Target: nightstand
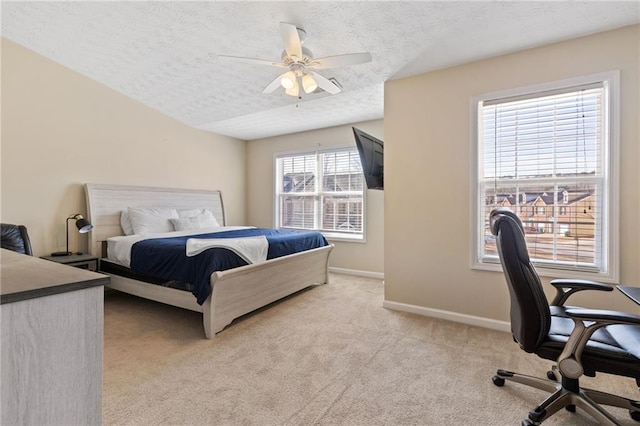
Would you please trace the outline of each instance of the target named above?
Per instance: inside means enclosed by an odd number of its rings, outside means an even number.
[[[44,259],[55,262],[91,271],[98,271],[98,257],[91,255],[86,254],[80,255],[73,254],[66,256],[43,256],[42,259]]]

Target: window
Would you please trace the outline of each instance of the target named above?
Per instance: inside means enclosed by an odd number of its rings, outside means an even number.
[[[330,238],[340,238],[362,240],[364,223],[364,180],[359,155],[355,148],[317,151],[313,152],[281,155],[276,156],[276,227],[285,228],[318,230]]]
[[[618,73],[614,72],[535,87],[484,96],[474,99],[476,170],[474,174],[477,191],[474,195],[475,217],[474,267],[494,270],[499,263],[496,247],[489,228],[489,212],[499,206],[511,208],[522,219],[530,256],[541,275],[584,277],[608,280],[617,280],[617,221],[614,215],[617,198],[617,91]]]

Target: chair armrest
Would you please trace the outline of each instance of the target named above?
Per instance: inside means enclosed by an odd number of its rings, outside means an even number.
[[[631,325],[640,325],[640,315],[623,312],[607,310],[602,310],[578,308],[575,308],[571,308],[566,310],[565,312],[568,317],[578,319],[582,321],[593,321],[597,323],[602,323],[602,325],[622,324]]]
[[[589,280],[571,279],[554,279],[549,283],[556,288],[556,294],[553,300],[550,304],[557,306],[562,306],[571,295],[579,291],[586,290],[613,291],[614,287],[607,284]]]
[[[581,363],[581,356],[583,351],[594,332],[603,327],[610,325],[640,325],[640,315],[617,311],[577,308],[571,307],[565,311],[565,314],[574,321],[574,328],[566,343],[564,348],[558,359],[558,367],[564,376],[575,379],[579,378],[583,373],[583,369]]]

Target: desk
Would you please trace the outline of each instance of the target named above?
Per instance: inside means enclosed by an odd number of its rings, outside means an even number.
[[[636,287],[617,285],[617,287],[623,294],[636,303],[640,305],[640,287]]]
[[[23,425],[29,424],[99,425],[102,421],[103,303],[103,285],[109,283],[109,277],[92,272],[1,249],[0,254],[0,270],[2,277],[0,296],[0,424]]]

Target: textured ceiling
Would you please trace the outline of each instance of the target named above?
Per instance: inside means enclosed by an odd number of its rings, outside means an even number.
[[[482,2],[478,1],[402,2],[359,1],[355,2],[246,2],[3,2],[1,6],[2,36],[193,127],[247,140],[373,119],[382,118],[385,81],[640,22],[640,1],[569,2]],[[320,71],[326,78],[334,77],[343,87],[343,92],[336,95],[313,93],[300,100],[286,95],[282,89],[270,94],[262,94],[263,88],[283,71],[278,68],[221,61],[217,55],[230,55],[279,61],[283,48],[279,33],[279,21],[300,25],[308,34],[304,45],[317,57],[369,51],[373,58],[371,63]]]

